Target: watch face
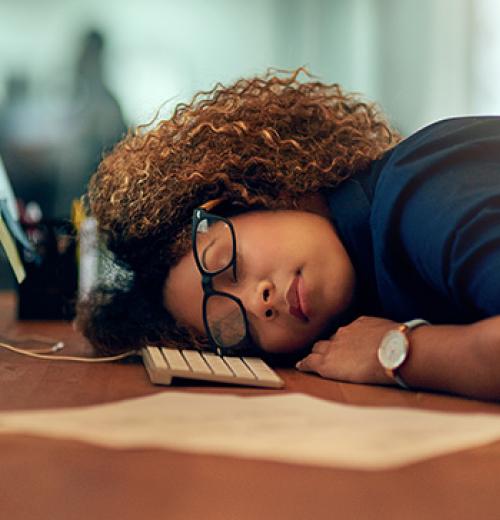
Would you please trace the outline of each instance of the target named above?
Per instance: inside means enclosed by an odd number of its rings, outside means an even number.
[[[398,330],[394,330],[387,333],[382,340],[378,352],[378,358],[383,367],[390,369],[396,369],[403,363],[406,358],[408,350],[408,341],[404,333]]]

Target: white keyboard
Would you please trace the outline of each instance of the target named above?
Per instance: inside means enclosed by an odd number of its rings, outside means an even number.
[[[211,353],[194,350],[149,346],[142,349],[142,355],[145,367],[152,383],[157,384],[170,385],[174,377],[236,384],[272,388],[280,388],[284,387],[284,381],[261,359],[254,357],[221,357]]]

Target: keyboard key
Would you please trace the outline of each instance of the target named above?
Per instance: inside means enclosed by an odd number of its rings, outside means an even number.
[[[171,370],[186,371],[190,371],[190,367],[189,367],[178,349],[166,348],[161,348],[162,352]]]
[[[182,350],[181,352],[189,366],[192,371],[202,374],[208,374],[212,373],[212,371],[204,360],[200,352],[193,350]]]
[[[157,347],[148,346],[146,348],[156,368],[163,369],[168,369],[168,366],[164,358],[161,353],[160,349]]]
[[[203,357],[215,375],[224,376],[230,376],[234,377],[234,374],[225,363],[222,358],[212,353],[202,353]]]
[[[237,377],[240,377],[252,379],[256,379],[255,375],[242,360],[238,357],[233,357],[227,356],[229,357],[224,357],[224,360]]]
[[[281,378],[262,360],[258,358],[252,357],[243,357],[242,359],[256,376],[258,380],[273,381],[281,381]]]

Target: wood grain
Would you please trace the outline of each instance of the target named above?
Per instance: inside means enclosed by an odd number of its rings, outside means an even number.
[[[368,472],[325,468],[216,456],[186,454],[167,450],[122,450],[106,449],[73,441],[60,441],[21,435],[0,435],[0,516],[9,520],[152,519],[308,519],[312,518],[373,519],[497,519],[500,511],[500,442],[392,470]],[[408,392],[394,388],[345,384],[288,369],[276,369],[285,382],[285,389],[237,388],[202,382],[177,382],[171,387],[152,386],[139,358],[110,364],[96,365],[36,360],[0,350],[0,410],[38,409],[97,404],[168,391],[223,393],[251,396],[289,392],[301,392],[325,399],[355,405],[392,406],[455,411],[500,413],[500,405],[432,393]],[[65,342],[68,355],[93,355],[90,346],[67,322],[16,322],[15,317],[15,294],[0,292],[0,337],[14,339],[33,334],[43,334]]]

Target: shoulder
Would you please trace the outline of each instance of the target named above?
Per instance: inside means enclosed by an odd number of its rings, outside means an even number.
[[[386,264],[406,258],[429,284],[438,288],[442,294],[453,294],[454,301],[463,301],[464,297],[457,294],[468,290],[465,281],[470,279],[469,275],[485,257],[485,249],[496,256],[500,239],[500,117],[469,117],[441,121],[414,134],[395,148],[381,168],[372,205],[371,221],[375,252]]]
[[[443,120],[426,127],[413,134],[396,146],[381,160],[378,178],[374,194],[373,209],[375,213],[387,216],[401,210],[402,205],[417,201],[423,202],[426,207],[434,202],[441,205],[446,200],[454,203],[464,195],[469,199],[475,195],[482,196],[493,186],[500,186],[500,167],[491,167],[495,165],[500,166],[500,117],[491,116],[454,118]]]
[[[500,138],[500,116],[465,116],[443,119],[423,127],[404,139],[397,145],[392,150],[398,154],[419,150],[423,153],[431,151],[435,148],[446,147],[459,144],[464,145],[470,144],[478,140]],[[427,148],[430,144],[434,148]]]

